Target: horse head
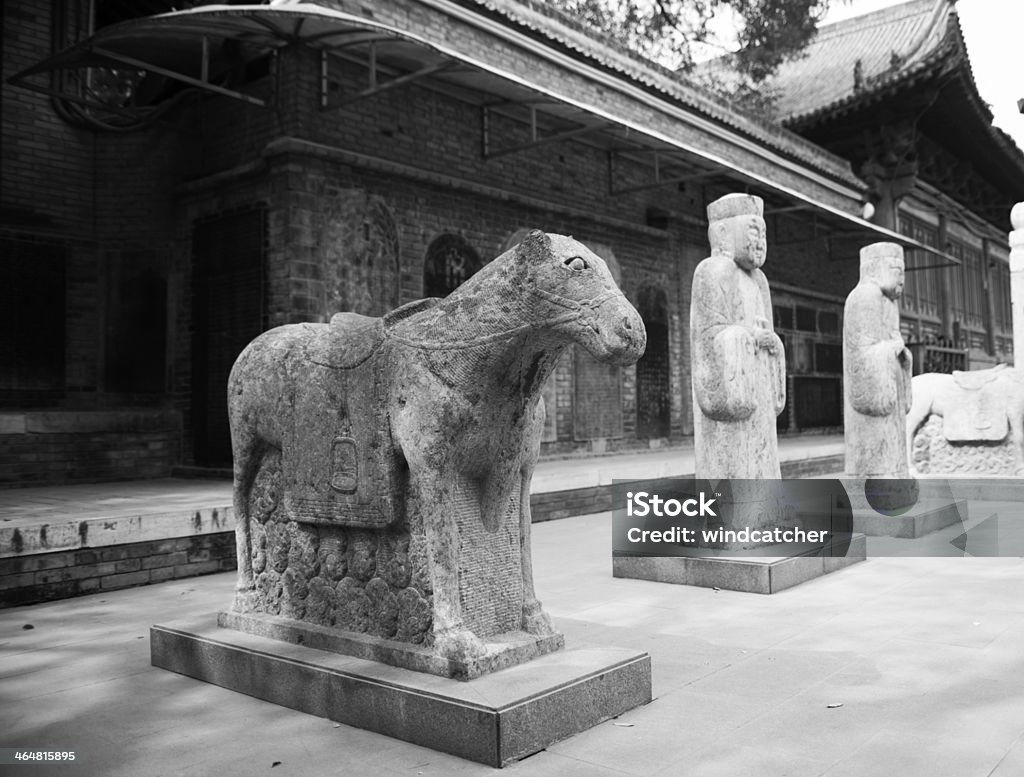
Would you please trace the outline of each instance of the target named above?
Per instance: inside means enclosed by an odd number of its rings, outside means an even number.
[[[536,324],[565,339],[579,344],[599,361],[623,365],[633,364],[643,355],[646,345],[646,332],[642,318],[617,286],[605,262],[584,245],[570,237],[533,230],[515,249],[521,267],[523,288],[531,299]]]

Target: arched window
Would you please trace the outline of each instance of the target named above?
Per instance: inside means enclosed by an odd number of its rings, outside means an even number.
[[[471,277],[483,266],[483,262],[477,252],[464,237],[446,232],[433,240],[427,250],[424,266],[424,287],[423,296],[428,297],[442,297],[446,296]]]

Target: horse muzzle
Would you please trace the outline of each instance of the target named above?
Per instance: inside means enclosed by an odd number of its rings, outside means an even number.
[[[642,319],[636,310],[631,307],[617,320],[610,324],[611,336],[606,340],[607,354],[603,361],[623,366],[631,365],[637,361],[644,353],[647,341],[646,329]]]

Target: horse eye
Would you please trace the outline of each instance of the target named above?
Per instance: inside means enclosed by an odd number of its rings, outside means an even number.
[[[587,269],[589,265],[587,263],[582,257],[576,256],[565,260],[564,265],[573,270],[579,271]]]

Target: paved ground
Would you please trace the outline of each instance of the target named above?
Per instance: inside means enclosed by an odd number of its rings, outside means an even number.
[[[611,578],[610,571],[610,518],[602,514],[540,524],[535,527],[535,573],[541,597],[572,645],[591,643],[641,648],[652,653],[655,701],[503,770],[506,775],[546,776],[683,775],[687,777],[1019,777],[1024,771],[1024,565],[1020,558],[876,558],[771,597]],[[225,574],[0,611],[0,745],[76,751],[74,766],[0,766],[0,774],[250,776],[485,775],[497,770],[299,713],[149,667],[148,625],[226,606],[234,576]],[[963,529],[957,525],[927,540],[938,549]]]

